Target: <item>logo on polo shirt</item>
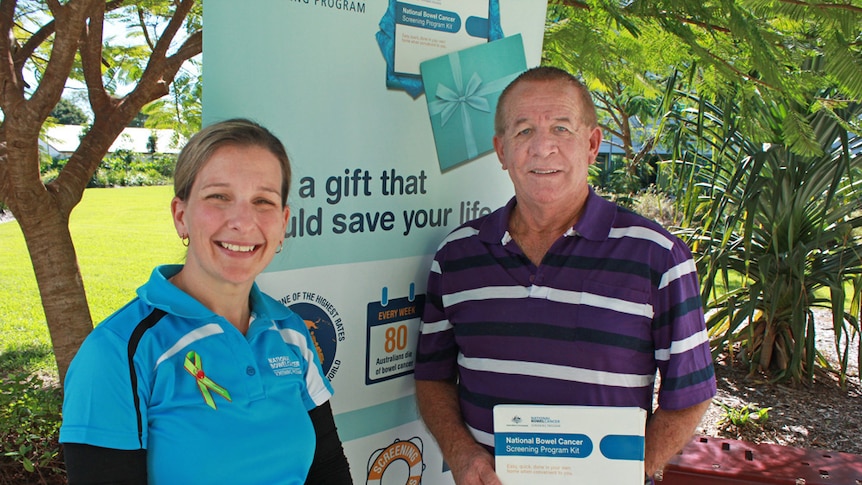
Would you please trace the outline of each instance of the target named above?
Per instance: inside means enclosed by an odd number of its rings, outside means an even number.
[[[406,441],[397,440],[388,446],[375,451],[369,456],[367,474],[367,485],[399,484],[414,485],[420,484],[425,466],[423,462],[422,450],[423,446],[422,441],[419,437],[414,437]]]
[[[310,333],[325,375],[331,382],[340,368],[341,362],[337,357],[338,345],[346,340],[347,334],[341,317],[334,303],[325,295],[308,291],[297,291],[283,297],[280,301],[291,310],[303,319]]]
[[[284,356],[271,357],[267,360],[270,366],[276,376],[294,375],[298,375],[302,374],[302,367],[299,360],[288,355],[282,355]]]

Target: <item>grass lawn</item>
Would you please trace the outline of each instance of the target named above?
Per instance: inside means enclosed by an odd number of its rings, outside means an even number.
[[[155,265],[182,262],[185,250],[176,234],[170,215],[171,186],[155,186],[102,189],[87,189],[80,204],[71,213],[70,228],[94,322],[99,322],[135,296],[135,289],[145,282]],[[32,267],[22,234],[16,221],[0,224],[0,254],[4,255],[0,268],[0,369],[28,367],[56,369],[48,332]]]

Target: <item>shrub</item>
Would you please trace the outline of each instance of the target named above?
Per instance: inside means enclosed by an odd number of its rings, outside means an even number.
[[[647,190],[640,192],[634,199],[632,209],[636,212],[663,225],[665,227],[670,227],[679,225],[675,208],[674,203],[667,195],[657,191],[653,185]]]
[[[756,427],[763,427],[768,419],[768,414],[771,408],[759,408],[755,405],[751,404],[746,404],[740,408],[736,408],[716,401],[722,409],[722,416],[718,424],[722,428],[734,428],[741,433],[745,428]]]
[[[694,140],[691,145],[701,147],[694,156],[679,156],[677,180],[689,181],[679,186],[675,200],[688,225],[685,234],[697,259],[703,298],[708,312],[707,325],[714,355],[740,347],[751,374],[764,373],[773,379],[797,384],[813,382],[815,367],[826,362],[815,344],[818,338],[813,308],[831,308],[833,316],[832,329],[839,360],[838,381],[845,388],[852,348],[860,348],[860,300],[862,296],[862,219],[858,216],[862,191],[862,136],[847,129],[862,116],[862,103],[848,103],[839,110],[821,110],[804,120],[816,145],[802,155],[781,144],[765,144],[748,138],[738,129],[737,108],[725,109],[701,99],[698,110],[680,114],[680,140]]]
[[[88,183],[87,188],[102,188],[118,186],[139,186],[166,185],[171,183],[177,156],[169,154],[138,154],[125,149],[106,155]],[[40,169],[42,182],[46,184],[56,179],[68,160],[59,158],[53,159],[49,157],[41,162]],[[0,203],[0,211],[4,208]]]
[[[172,178],[176,162],[176,156],[167,154],[157,154],[153,155],[142,156],[140,162],[140,170],[152,170],[158,173],[168,179]]]
[[[62,397],[60,389],[55,386],[47,385],[39,375],[23,372],[12,373],[0,379],[0,445],[2,445],[2,461],[0,461],[0,482],[5,483],[35,482],[44,483],[53,483],[65,473],[58,441],[61,416]]]
[[[102,188],[120,186],[141,186],[162,185],[171,184],[176,159],[175,155],[163,154],[138,154],[127,151],[119,151],[105,157],[87,185],[88,188]],[[47,170],[43,174],[43,181],[49,181],[51,176],[56,177],[56,173]]]

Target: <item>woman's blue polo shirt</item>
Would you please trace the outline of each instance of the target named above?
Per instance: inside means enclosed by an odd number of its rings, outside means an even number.
[[[66,378],[60,443],[79,443],[125,450],[147,449],[149,483],[303,483],[312,460],[315,447],[315,434],[307,412],[329,400],[333,391],[322,371],[314,345],[303,319],[253,286],[250,296],[252,318],[247,334],[243,336],[233,325],[167,281],[182,268],[174,265],[156,267],[147,283],[138,290],[138,297],[97,326],[85,341],[70,365]]]

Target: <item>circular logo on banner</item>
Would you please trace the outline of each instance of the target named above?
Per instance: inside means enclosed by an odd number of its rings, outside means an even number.
[[[367,485],[420,485],[424,467],[422,453],[422,441],[418,436],[406,441],[397,440],[387,447],[374,451],[369,458],[368,464]]]
[[[303,319],[308,329],[322,366],[322,370],[331,382],[340,367],[340,362],[337,358],[337,348],[339,342],[345,340],[344,327],[340,316],[334,305],[321,295],[307,292],[296,292],[282,299],[282,303]]]

